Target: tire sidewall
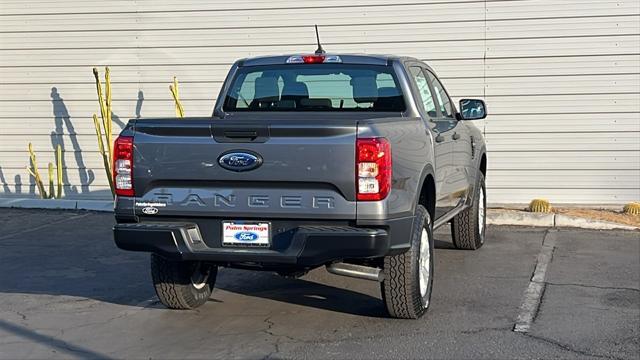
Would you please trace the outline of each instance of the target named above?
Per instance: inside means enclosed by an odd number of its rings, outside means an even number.
[[[419,231],[412,236],[412,246],[414,255],[415,273],[416,283],[415,293],[420,300],[421,305],[424,310],[429,308],[432,290],[434,274],[434,250],[433,227],[429,213],[421,206],[419,207],[423,208],[419,211],[420,217],[418,221],[421,221],[420,227],[413,228]],[[423,228],[427,231],[429,242],[429,254],[430,258],[429,267],[429,277],[426,292],[424,296],[421,295],[420,288],[420,273],[421,269],[420,264],[421,255],[420,250],[421,237]]]
[[[476,247],[479,248],[484,244],[486,236],[486,218],[487,220],[486,211],[486,202],[487,200],[485,183],[484,176],[481,172],[478,172],[478,178],[476,187],[477,191],[475,192],[474,201],[473,205],[474,211],[472,215],[474,217],[473,222],[475,225],[474,231],[477,239],[476,243]],[[481,191],[483,194],[483,205],[484,213],[482,227],[483,231],[480,231],[481,225],[478,219],[479,213],[481,210],[479,204]]]
[[[210,264],[201,263],[190,261],[170,260],[159,254],[152,253],[150,257],[152,279],[157,296],[164,305],[172,309],[193,309],[202,305],[207,302],[214,287],[217,275],[217,266]],[[200,285],[197,287],[192,279],[192,275],[199,264],[206,267],[205,273],[209,273],[206,278],[202,277],[196,280]]]

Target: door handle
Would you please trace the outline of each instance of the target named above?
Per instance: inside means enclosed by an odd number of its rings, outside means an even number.
[[[435,138],[435,141],[439,143],[444,141],[445,140],[443,136],[439,134],[439,136],[438,134]]]
[[[454,140],[456,140],[460,139],[460,135],[458,133],[454,133],[452,136],[453,141]]]

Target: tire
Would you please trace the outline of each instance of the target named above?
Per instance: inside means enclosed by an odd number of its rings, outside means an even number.
[[[156,293],[160,301],[167,307],[173,309],[194,309],[206,303],[210,296],[214,287],[217,274],[217,267],[209,264],[193,261],[173,261],[156,254],[151,254],[151,273]]]
[[[453,243],[457,249],[472,250],[479,249],[484,244],[486,228],[486,193],[484,177],[482,173],[478,170],[478,175],[475,186],[474,196],[472,201],[472,205],[458,214],[453,218],[451,227]]]
[[[434,265],[433,256],[434,250],[432,231],[433,227],[429,213],[423,206],[418,205],[411,235],[411,247],[406,253],[384,257],[384,273],[385,277],[381,284],[382,297],[390,316],[395,318],[412,319],[420,318],[425,313],[429,307],[433,283]]]

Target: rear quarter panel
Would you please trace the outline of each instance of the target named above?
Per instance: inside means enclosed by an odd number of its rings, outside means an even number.
[[[358,137],[385,137],[390,141],[391,145],[393,175],[391,192],[385,200],[377,202],[357,202],[357,209],[358,220],[390,219],[413,216],[419,192],[427,172],[432,171],[434,162],[433,155],[433,144],[431,136],[427,131],[424,122],[421,118],[407,118],[399,117],[360,122],[358,128]]]

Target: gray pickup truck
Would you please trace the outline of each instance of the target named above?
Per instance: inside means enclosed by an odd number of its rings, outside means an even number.
[[[380,281],[382,298],[391,317],[418,318],[429,308],[434,272],[433,229],[451,222],[454,246],[461,249],[479,249],[485,238],[485,191],[486,157],[483,135],[469,120],[485,118],[486,110],[483,100],[461,99],[459,113],[433,70],[420,60],[406,57],[339,54],[319,54],[259,57],[239,60],[232,66],[218,96],[212,117],[139,119],[131,120],[115,142],[113,179],[116,189],[114,240],[118,247],[126,250],[150,252],[153,283],[161,303],[172,309],[191,309],[206,303],[213,289],[219,266],[270,271],[294,278],[322,265],[335,274]]]

